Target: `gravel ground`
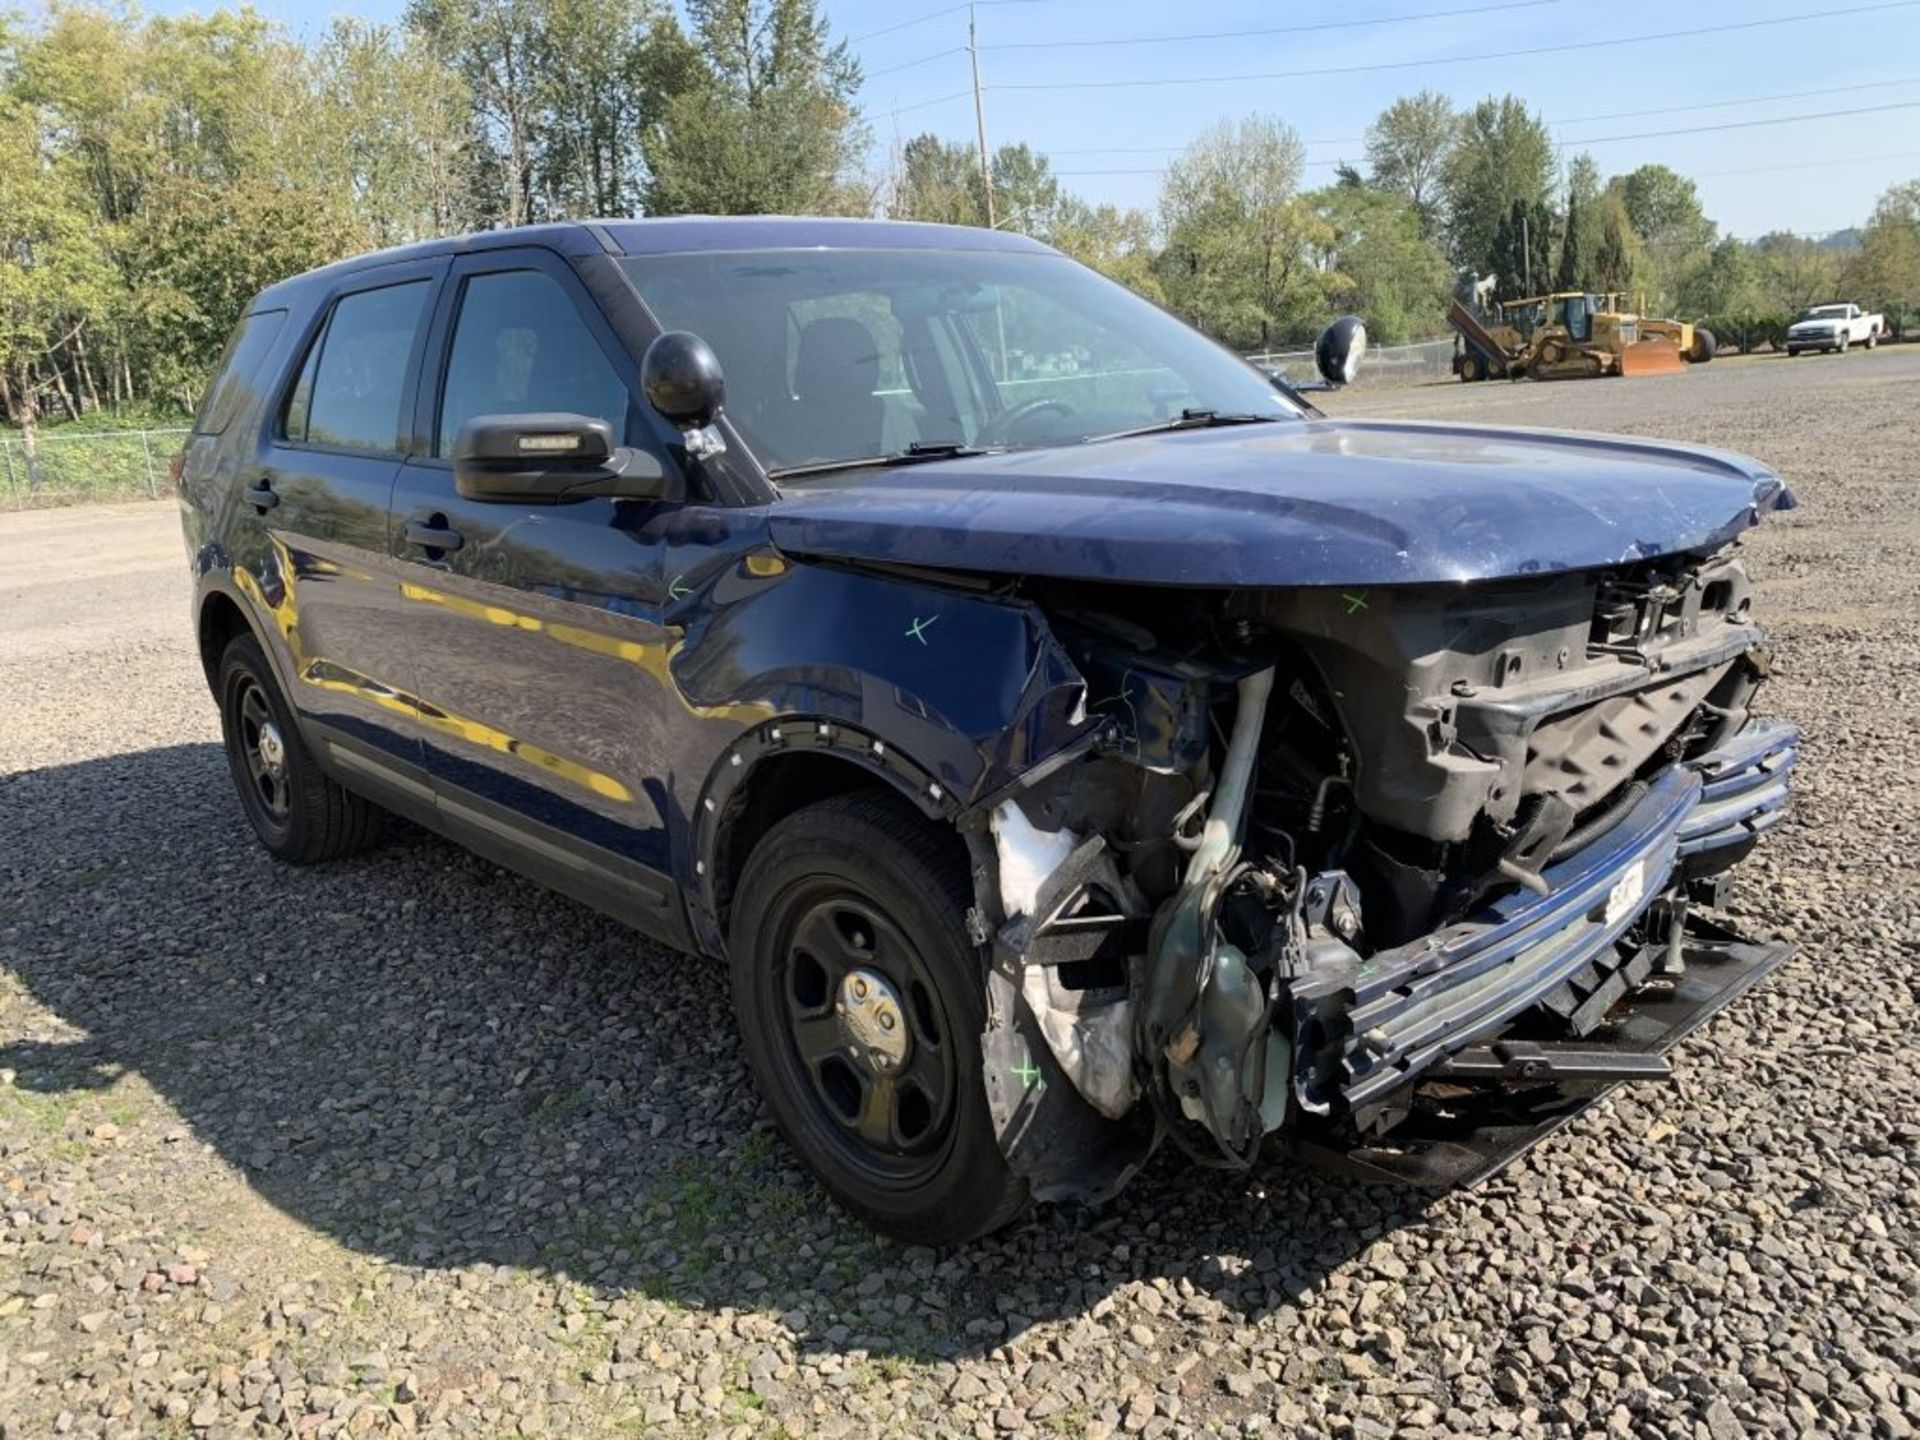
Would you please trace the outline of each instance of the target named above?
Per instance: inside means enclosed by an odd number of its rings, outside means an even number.
[[[1269,1167],[1247,1178],[1199,1176],[1165,1159],[1103,1212],[1048,1211],[997,1239],[941,1254],[882,1243],[827,1203],[770,1131],[744,1073],[718,969],[672,956],[417,831],[332,869],[281,870],[251,840],[230,791],[183,610],[187,591],[174,514],[151,505],[0,516],[0,1426],[5,1435],[728,1434],[1482,1434],[1569,1435],[1911,1434],[1920,1427],[1920,1052],[1912,1033],[1920,974],[1920,788],[1920,524],[1913,505],[1920,352],[1725,363],[1674,380],[1347,393],[1330,410],[1666,434],[1753,452],[1786,473],[1803,502],[1749,547],[1778,644],[1770,707],[1804,721],[1809,744],[1794,817],[1743,871],[1741,919],[1801,943],[1799,958],[1682,1047],[1678,1087],[1616,1097],[1481,1190],[1427,1200]]]

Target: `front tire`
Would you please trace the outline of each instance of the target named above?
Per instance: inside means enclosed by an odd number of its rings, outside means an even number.
[[[752,850],[736,891],[730,928],[731,985],[747,1061],[782,1133],[828,1189],[871,1226],[908,1244],[947,1245],[975,1238],[1008,1223],[1027,1205],[1027,1185],[1009,1169],[993,1129],[981,1069],[981,1035],[985,1027],[985,962],[964,928],[972,898],[965,856],[925,819],[892,797],[861,792],[806,807],[773,826]]]
[[[277,859],[294,864],[309,864],[343,857],[372,846],[378,839],[382,812],[369,801],[342,788],[323,773],[305,743],[257,640],[245,633],[228,642],[217,675],[224,744],[231,774],[245,814],[262,843]]]

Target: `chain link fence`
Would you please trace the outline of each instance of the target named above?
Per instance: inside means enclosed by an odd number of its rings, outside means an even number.
[[[1369,347],[1354,383],[1358,386],[1396,386],[1451,379],[1454,341],[1449,337],[1403,345]],[[1245,357],[1255,364],[1280,373],[1292,384],[1318,379],[1312,349],[1253,354]]]
[[[33,457],[29,458],[23,438],[16,431],[0,435],[0,479],[4,480],[7,507],[16,509],[59,506],[98,501],[159,498],[168,486],[169,460],[182,446],[189,429],[177,428],[79,432],[45,431],[36,435]]]

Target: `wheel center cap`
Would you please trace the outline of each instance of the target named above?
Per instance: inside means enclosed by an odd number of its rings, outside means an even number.
[[[840,985],[835,1007],[843,1030],[856,1055],[881,1072],[897,1071],[906,1061],[912,1043],[900,999],[884,977],[869,969],[857,968],[847,972]]]
[[[269,720],[260,727],[258,742],[258,751],[262,762],[271,773],[278,774],[285,763],[285,748],[283,738],[274,723]]]

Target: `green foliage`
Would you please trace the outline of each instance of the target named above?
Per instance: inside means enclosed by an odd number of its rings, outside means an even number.
[[[1391,344],[1430,336],[1442,330],[1448,279],[1446,260],[1424,236],[1420,209],[1404,196],[1368,186],[1340,183],[1306,197],[1326,227],[1319,259],[1323,274],[1320,289],[1329,311],[1360,314],[1374,343]],[[1324,323],[1324,316],[1309,322],[1312,330]]]
[[[1554,143],[1545,122],[1514,95],[1480,101],[1462,120],[1459,140],[1447,156],[1444,169],[1450,251],[1458,265],[1498,274],[1503,288],[1510,283],[1496,262],[1502,227],[1510,223],[1515,201],[1533,207],[1547,204],[1555,176]]]
[[[1365,141],[1372,184],[1407,199],[1417,213],[1422,237],[1432,239],[1443,232],[1447,167],[1461,136],[1461,121],[1448,97],[1436,92],[1426,91],[1394,101],[1367,129]]]
[[[1618,195],[1628,222],[1641,242],[1643,258],[1636,278],[1652,314],[1698,313],[1708,307],[1709,296],[1703,287],[1718,229],[1703,213],[1693,181],[1664,165],[1648,164],[1610,182],[1609,189]]]
[[[893,217],[938,223],[984,226],[989,223],[977,150],[964,142],[944,141],[929,133],[909,139],[901,151],[889,210]],[[993,222],[998,228],[1029,234],[1052,242],[1063,221],[1068,198],[1052,172],[1048,158],[1023,143],[1002,145],[992,156]]]
[[[1621,196],[1616,190],[1610,188],[1600,196],[1598,237],[1591,273],[1591,283],[1596,290],[1632,295],[1644,264],[1644,251]]]
[[[1882,312],[1896,335],[1902,338],[1920,315],[1920,179],[1892,187],[1880,198],[1872,217],[1862,233],[1859,253],[1845,267],[1845,284],[1851,298]]]
[[[1508,214],[1495,230],[1488,259],[1490,271],[1498,277],[1497,296],[1504,301],[1543,294],[1552,279],[1553,219],[1545,203],[1514,199]]]
[[[689,84],[667,101],[661,124],[648,130],[643,150],[652,175],[646,190],[647,209],[657,213],[867,213],[874,197],[852,174],[867,140],[852,103],[860,81],[859,66],[845,42],[831,43],[815,0],[690,0],[687,7],[697,51]]]
[[[1161,218],[1167,242],[1154,267],[1168,304],[1191,323],[1237,349],[1266,349],[1296,334],[1308,316],[1325,317],[1324,274],[1311,264],[1310,250],[1327,246],[1328,226],[1297,193],[1305,150],[1295,131],[1274,117],[1253,116],[1234,124],[1215,125],[1194,141],[1167,173],[1161,192]]]

